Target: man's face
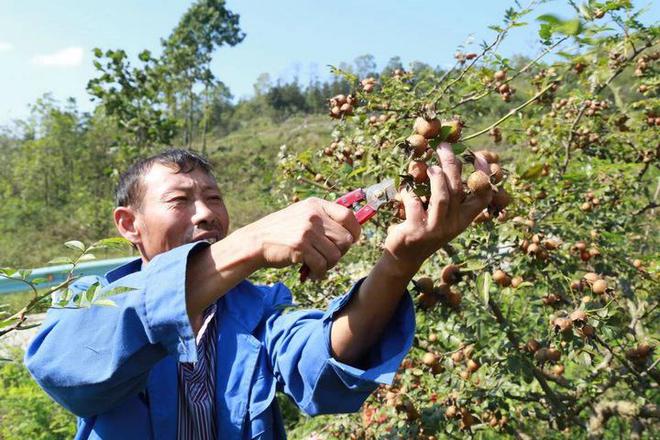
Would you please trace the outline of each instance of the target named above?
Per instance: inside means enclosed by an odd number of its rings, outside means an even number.
[[[134,224],[136,240],[134,240],[146,263],[157,255],[184,244],[200,240],[207,240],[213,243],[220,240],[226,236],[229,224],[228,214],[215,179],[198,168],[189,173],[177,173],[175,168],[155,163],[142,179],[143,196],[141,208],[133,210],[135,217]]]

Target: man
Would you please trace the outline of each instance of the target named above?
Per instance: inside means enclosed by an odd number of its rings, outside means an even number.
[[[490,200],[463,195],[460,163],[445,143],[438,150],[441,166],[429,167],[431,192],[427,211],[413,193],[403,192],[407,220],[389,230],[382,256],[365,279],[358,281],[346,295],[333,301],[327,311],[306,310],[282,311],[283,306],[291,303],[291,294],[284,285],[256,286],[245,280],[259,268],[307,264],[312,279],[321,279],[359,237],[361,228],[351,210],[331,202],[312,198],[287,207],[228,235],[229,217],[210,166],[204,158],[185,150],[170,150],[136,163],[120,178],[114,219],[119,232],[137,248],[142,257],[101,277],[81,277],[71,288],[80,293],[97,281],[105,289],[124,287],[133,289],[111,296],[117,307],[94,307],[83,309],[52,309],[26,354],[25,363],[37,381],[59,403],[78,416],[78,439],[202,439],[285,438],[282,420],[274,396],[277,388],[285,392],[306,414],[354,412],[380,383],[391,383],[399,365],[411,346],[414,330],[414,312],[406,287],[425,259],[466,228]]]

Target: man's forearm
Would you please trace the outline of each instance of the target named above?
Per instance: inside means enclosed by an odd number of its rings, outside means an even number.
[[[243,229],[239,229],[222,240],[196,253],[190,257],[187,268],[186,283],[186,302],[188,315],[196,333],[196,325],[205,309],[239,283],[261,267],[261,263],[258,257],[258,246],[252,235]]]
[[[391,319],[402,297],[406,291],[406,287],[419,268],[418,264],[403,265],[395,260],[390,254],[385,253],[371,271],[360,287],[359,291],[335,318],[331,330],[331,345],[333,357],[341,362],[353,365],[358,364],[371,347],[379,340],[386,326]]]

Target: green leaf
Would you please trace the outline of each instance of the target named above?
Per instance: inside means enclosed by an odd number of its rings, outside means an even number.
[[[94,255],[90,253],[86,253],[80,256],[77,261],[80,262],[94,260],[96,259],[95,255]]]
[[[35,278],[31,280],[31,283],[37,285],[35,284],[40,284],[50,281],[46,278],[41,277],[39,278]]]
[[[103,239],[94,243],[90,246],[89,250],[103,248],[122,249],[130,246],[131,242],[122,237],[112,237],[110,238]]]
[[[64,243],[65,246],[72,249],[77,250],[84,251],[85,249],[85,245],[81,242],[76,240],[72,240]]]
[[[477,289],[477,297],[480,298],[484,306],[488,307],[488,303],[490,300],[490,286],[491,282],[490,273],[486,271],[482,271],[479,275],[475,284],[475,286]]]
[[[73,264],[73,260],[71,258],[67,257],[57,257],[47,262],[47,264],[51,265],[68,264]]]
[[[467,147],[465,144],[461,143],[454,143],[456,144],[452,144],[452,150],[455,155],[459,155],[463,153],[467,148]]]
[[[553,25],[560,25],[563,21],[556,16],[557,15],[549,14],[545,14],[538,17],[537,16],[537,21],[539,21],[547,23]]]
[[[443,125],[445,126],[441,126],[441,129],[439,134],[437,138],[440,142],[444,141],[449,135],[452,129],[452,127],[448,125]]]
[[[105,298],[104,298],[92,302],[92,305],[107,306],[113,307],[117,307],[117,304],[113,301],[109,299]]]
[[[526,170],[521,174],[521,178],[523,179],[530,180],[535,178],[539,176],[541,173],[543,169],[543,164],[537,164],[532,166]]]

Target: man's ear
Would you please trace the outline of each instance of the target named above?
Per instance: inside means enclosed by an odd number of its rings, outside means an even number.
[[[129,207],[117,207],[114,211],[114,222],[119,232],[125,239],[129,240],[132,244],[136,245],[141,242],[140,232],[136,226],[136,218],[134,210]]]

